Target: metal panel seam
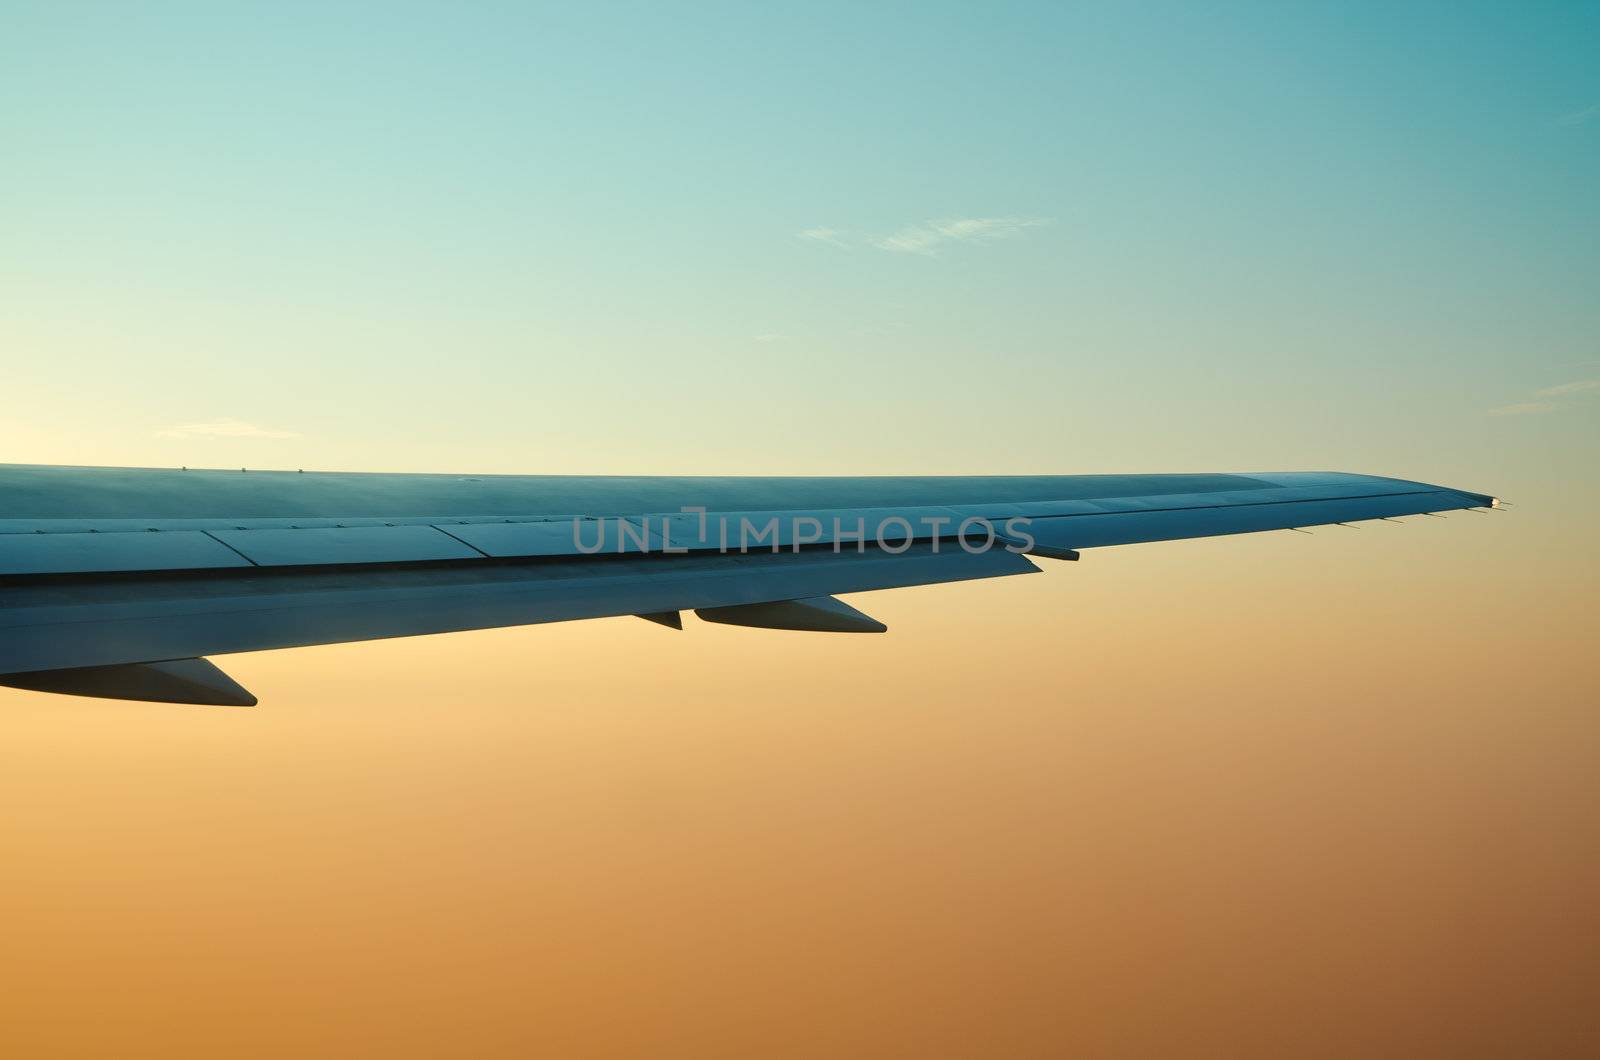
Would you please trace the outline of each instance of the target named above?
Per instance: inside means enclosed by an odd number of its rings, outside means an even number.
[[[261,565],[257,563],[252,559],[227,542],[215,536],[208,530],[200,530],[199,532],[226,548],[243,559],[253,567],[260,567]]]
[[[450,538],[457,541],[486,559],[490,559],[497,558],[473,545],[469,542],[461,538],[440,526],[436,524],[425,524]]]

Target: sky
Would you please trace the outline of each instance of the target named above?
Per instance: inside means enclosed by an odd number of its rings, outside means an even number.
[[[0,694],[0,904],[13,928],[0,960],[0,1047],[28,1056],[524,1056],[1572,1056],[1600,1044],[1582,984],[1600,973],[1597,664],[1600,413],[1600,4],[1030,4],[0,3],[0,461],[26,463],[600,474],[948,474],[1328,470],[1397,475],[1506,497],[1509,512],[1098,551],[1040,576],[854,597],[892,633],[858,639],[613,620],[221,659],[264,705],[233,712]]]

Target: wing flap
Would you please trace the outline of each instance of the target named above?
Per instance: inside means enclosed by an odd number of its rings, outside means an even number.
[[[1000,549],[976,554],[918,545],[895,555],[878,550],[676,557],[643,556],[478,568],[277,573],[260,569],[230,580],[185,576],[142,583],[104,583],[12,589],[0,599],[0,673],[106,665],[580,619],[735,606],[1036,572],[1027,557]]]

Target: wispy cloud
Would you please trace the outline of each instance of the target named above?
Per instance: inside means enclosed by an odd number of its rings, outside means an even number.
[[[1546,402],[1521,402],[1498,407],[1488,410],[1488,415],[1496,417],[1541,414],[1555,411],[1556,405]]]
[[[825,226],[810,228],[796,233],[797,239],[847,249],[863,245],[891,252],[932,255],[944,246],[957,243],[991,241],[1015,236],[1027,229],[1050,224],[1049,219],[1022,216],[958,218],[924,222],[903,227],[889,235],[867,236],[854,236],[847,230]]]
[[[1581,125],[1600,115],[1600,102],[1584,108],[1561,115],[1556,118],[1556,124],[1563,126],[1576,126]]]
[[[905,227],[891,235],[873,240],[872,245],[883,250],[902,253],[931,254],[943,245],[956,242],[987,241],[1015,236],[1026,229],[1048,224],[1047,219],[1027,217],[1008,216],[1001,217],[963,218],[929,222]]]
[[[1537,391],[1535,397],[1557,397],[1600,390],[1600,379],[1586,379],[1562,384],[1550,387]]]
[[[845,240],[846,233],[841,230],[829,227],[816,227],[800,231],[796,237],[805,241],[822,243],[847,249],[848,244]]]
[[[255,424],[233,419],[221,419],[208,422],[178,425],[157,432],[159,437],[180,439],[202,437],[248,438],[261,439],[286,439],[299,437],[298,433],[264,428]]]
[[[1551,386],[1536,391],[1530,396],[1534,399],[1488,409],[1488,416],[1510,416],[1540,414],[1555,412],[1572,405],[1575,398],[1581,401],[1583,395],[1600,393],[1600,379],[1583,379]]]

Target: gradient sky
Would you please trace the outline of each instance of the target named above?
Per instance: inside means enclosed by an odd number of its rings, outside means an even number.
[[[855,597],[888,637],[821,637],[608,621],[223,659],[264,706],[236,712],[0,694],[0,904],[11,927],[0,957],[0,1050],[23,1056],[1123,1057],[1572,1056],[1600,1049],[1589,990],[1600,973],[1597,621],[1600,419],[1600,4],[858,4],[12,3],[0,1],[0,460],[10,462],[579,473],[1036,473],[1333,469],[1417,478],[1510,498],[1511,513],[1099,551],[1036,578]]]

